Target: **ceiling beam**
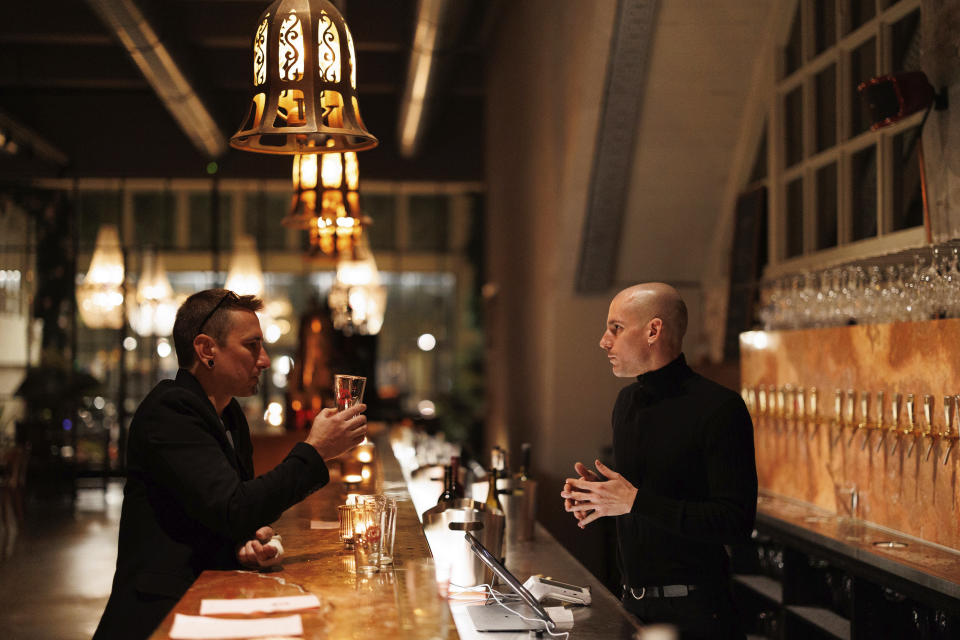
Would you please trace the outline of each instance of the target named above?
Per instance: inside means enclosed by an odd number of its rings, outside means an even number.
[[[217,158],[227,151],[227,143],[210,110],[200,98],[194,85],[171,51],[169,45],[160,38],[157,28],[153,25],[137,0],[86,0],[96,13],[120,41],[144,76],[192,144],[207,157]]]
[[[635,144],[639,127],[659,0],[620,0],[614,22],[614,30],[607,69],[606,87],[597,134],[576,284],[579,293],[598,293],[606,291],[614,282],[621,242],[621,234],[635,152]]]

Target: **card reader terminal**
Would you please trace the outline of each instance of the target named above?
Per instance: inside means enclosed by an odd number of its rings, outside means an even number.
[[[583,587],[561,582],[538,575],[531,575],[523,585],[536,598],[540,601],[550,598],[569,603],[587,605],[591,605],[591,592],[590,587]]]

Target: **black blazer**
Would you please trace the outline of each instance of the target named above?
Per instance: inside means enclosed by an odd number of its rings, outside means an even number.
[[[202,571],[209,569],[239,569],[236,548],[253,537],[256,530],[276,520],[281,513],[330,481],[328,471],[320,455],[307,443],[297,443],[279,466],[254,479],[250,431],[238,402],[233,398],[224,411],[222,423],[197,379],[183,368],[174,380],[163,380],[146,396],[133,417],[128,438],[126,483],[120,523],[117,565],[109,602],[94,636],[95,640],[147,638]],[[230,430],[236,449],[228,441],[226,429]]]

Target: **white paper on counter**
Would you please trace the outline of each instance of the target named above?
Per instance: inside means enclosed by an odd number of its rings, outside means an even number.
[[[316,595],[304,595],[275,597],[220,599],[202,599],[200,609],[200,615],[234,614],[271,613],[297,610],[317,607],[321,606],[319,599]]]
[[[310,529],[339,529],[339,522],[337,521],[311,520]]]
[[[260,638],[272,636],[303,636],[302,617],[298,614],[283,617],[246,619],[227,619],[186,615],[177,613],[170,632],[170,638],[177,640],[222,640],[238,638]]]

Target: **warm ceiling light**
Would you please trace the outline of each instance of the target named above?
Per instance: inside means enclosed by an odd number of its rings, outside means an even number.
[[[83,281],[77,288],[76,297],[81,318],[88,327],[96,329],[101,328],[120,329],[123,325],[123,302],[124,262],[117,227],[113,225],[103,225],[99,229],[91,262]]]
[[[251,235],[243,234],[234,238],[234,248],[231,256],[227,279],[225,283],[225,288],[239,295],[253,295],[258,297],[262,296],[265,287],[264,278],[256,248],[255,240]]]
[[[379,141],[366,130],[360,116],[356,88],[356,60],[351,34],[340,12],[327,0],[275,0],[261,16],[253,37],[253,94],[248,114],[229,143],[235,148],[264,153],[285,154],[357,151],[375,147]]]
[[[294,157],[293,170],[293,191],[291,213],[281,221],[287,226],[309,230],[310,252],[328,255],[350,255],[363,232],[358,190],[359,174],[357,154],[353,152],[317,154],[299,154]]]
[[[383,326],[387,294],[386,287],[381,284],[379,272],[372,254],[364,238],[360,241],[354,259],[343,258],[338,262],[335,281],[329,293],[328,300],[334,327],[348,335],[355,333],[366,335],[376,335]]]
[[[151,252],[144,255],[144,267],[137,286],[135,301],[128,307],[128,317],[132,328],[140,336],[170,336],[172,332],[178,306],[176,299],[161,257]]]

